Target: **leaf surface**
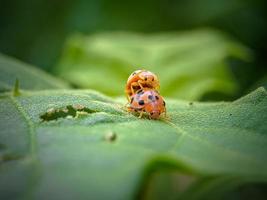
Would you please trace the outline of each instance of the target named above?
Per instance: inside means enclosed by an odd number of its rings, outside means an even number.
[[[0,95],[0,111],[1,115],[0,128],[0,199],[20,198],[31,199],[133,199],[139,197],[144,197],[142,189],[152,173],[159,171],[171,169],[186,175],[194,177],[195,181],[178,194],[183,199],[198,199],[208,197],[218,188],[223,189],[227,187],[233,188],[248,182],[267,182],[267,176],[267,155],[267,93],[262,87],[250,94],[233,102],[209,103],[190,102],[167,99],[168,118],[157,120],[140,119],[124,111],[123,104],[92,90],[67,90],[25,91],[15,97],[8,93]],[[55,116],[55,119],[43,120],[44,116]],[[210,180],[206,186],[202,185],[204,180]],[[64,113],[73,113],[75,114],[63,117]],[[110,139],[111,134],[116,135],[115,139]],[[198,190],[203,186],[204,190]]]
[[[16,79],[19,80],[20,84],[20,88],[25,89],[37,90],[46,89],[50,89],[69,88],[68,84],[34,67],[15,59],[2,54],[0,54],[0,92],[7,91],[8,91],[14,87]]]

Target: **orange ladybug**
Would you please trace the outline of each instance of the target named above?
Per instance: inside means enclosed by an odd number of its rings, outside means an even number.
[[[143,69],[141,70],[137,70],[132,73],[129,77],[126,84],[125,91],[128,101],[130,101],[130,98],[128,98],[137,92],[135,91],[137,91],[144,88],[159,89],[159,80],[157,76],[153,73],[149,71]]]
[[[130,102],[128,107],[128,111],[135,113],[140,113],[139,117],[140,119],[145,112],[148,115],[150,119],[158,119],[162,113],[165,113],[165,117],[166,115],[166,105],[164,100],[160,95],[157,90],[153,90],[148,88],[144,88],[139,90],[134,94],[130,96]]]

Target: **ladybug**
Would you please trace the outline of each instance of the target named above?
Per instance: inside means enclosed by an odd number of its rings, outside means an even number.
[[[128,99],[128,101],[130,101],[129,97],[136,93],[136,91],[137,91],[144,88],[159,89],[159,80],[157,76],[153,73],[149,71],[145,70],[141,69],[143,70],[137,70],[132,73],[129,77],[127,81],[127,83],[125,87],[125,92]]]
[[[135,94],[133,94],[130,98],[130,102],[127,110],[133,113],[140,113],[139,117],[140,119],[145,112],[148,115],[150,119],[158,119],[162,113],[165,113],[165,117],[166,115],[166,105],[164,100],[160,95],[157,90],[149,89],[150,88],[146,88],[138,90]]]

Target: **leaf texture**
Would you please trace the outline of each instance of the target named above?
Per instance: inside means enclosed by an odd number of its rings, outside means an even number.
[[[182,199],[206,199],[218,188],[223,189],[227,187],[233,188],[246,183],[267,181],[267,146],[267,97],[265,89],[260,88],[246,96],[233,102],[204,103],[181,101],[166,99],[167,104],[168,116],[159,120],[140,119],[125,111],[123,105],[117,101],[91,90],[67,90],[23,91],[20,96],[13,97],[11,93],[5,93],[0,96],[1,129],[0,136],[0,199],[89,199],[132,199],[144,197],[143,188],[152,173],[171,169],[188,176],[194,177],[194,183],[187,186],[178,196]],[[46,113],[51,114],[65,112],[71,106],[78,109],[74,116],[59,117],[55,119],[46,121],[39,117]],[[203,184],[203,180],[210,180],[208,187],[200,193],[199,189]],[[115,134],[116,138],[112,140],[108,139],[109,134]],[[85,108],[91,112],[80,111]]]

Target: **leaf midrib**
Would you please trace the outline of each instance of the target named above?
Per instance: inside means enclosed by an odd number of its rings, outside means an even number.
[[[32,158],[36,158],[36,153],[37,155],[36,149],[37,145],[36,142],[36,135],[35,130],[36,128],[33,122],[30,118],[27,113],[23,108],[21,104],[16,100],[16,98],[10,95],[9,97],[11,101],[21,115],[25,120],[29,130],[30,145],[29,143],[31,155],[34,157]]]

